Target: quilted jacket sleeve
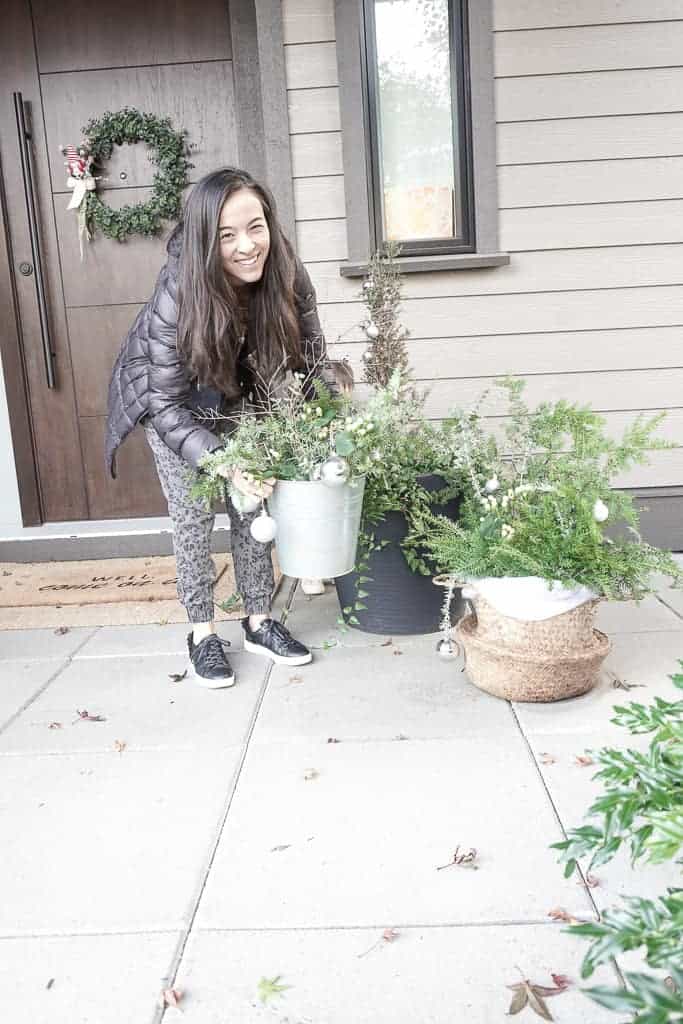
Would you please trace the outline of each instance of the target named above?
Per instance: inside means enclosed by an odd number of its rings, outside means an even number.
[[[295,282],[295,289],[298,307],[302,349],[304,357],[304,371],[306,375],[306,390],[313,398],[312,382],[314,378],[319,378],[327,385],[332,393],[336,395],[340,392],[329,364],[325,339],[319,320],[316,293],[307,270],[301,261],[297,259],[297,272]]]
[[[196,468],[203,453],[220,446],[219,438],[196,421],[185,403],[190,393],[190,380],[186,365],[177,352],[177,309],[175,277],[166,265],[161,271],[152,300],[148,333],[149,340],[148,399],[149,420],[168,447]]]

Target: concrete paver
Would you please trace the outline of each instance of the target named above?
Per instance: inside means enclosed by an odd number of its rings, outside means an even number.
[[[186,922],[188,909],[202,873],[208,849],[240,751],[231,749],[206,756],[195,752],[136,753],[132,752],[67,756],[17,756],[0,758],[0,833],[3,837],[3,869],[0,875],[0,935],[178,929]]]
[[[511,727],[492,736],[484,717],[478,730],[452,741],[433,740],[330,744],[322,740],[250,748],[198,913],[198,926],[252,928],[372,925],[389,920],[404,924],[543,920],[551,908],[562,904],[582,916],[591,910],[584,892],[571,881],[565,881],[548,844],[562,837],[525,744]],[[436,868],[450,861],[457,846],[479,850],[480,869]]]
[[[263,681],[264,663],[255,657],[242,653],[231,658],[240,685],[215,691],[199,687],[190,675],[179,681],[172,681],[170,675],[185,672],[187,661],[177,655],[73,660],[21,718],[0,737],[0,753],[82,753],[88,751],[113,751],[116,741],[125,742],[127,751],[144,749],[169,751],[218,749],[241,744],[245,740]],[[85,709],[93,716],[103,715],[105,722],[80,721],[78,711]]]
[[[548,985],[552,970],[579,980],[579,963],[588,946],[546,917],[557,906],[588,919],[623,892],[660,893],[671,880],[667,868],[631,870],[623,857],[595,871],[602,884],[590,892],[564,875],[551,844],[580,822],[599,787],[574,758],[590,746],[647,744],[610,724],[614,705],[679,695],[667,678],[683,655],[683,606],[668,588],[640,604],[602,604],[597,621],[615,644],[599,687],[582,698],[551,705],[507,704],[473,687],[457,661],[443,662],[434,653],[437,636],[392,638],[337,628],[337,596],[329,585],[323,597],[294,596],[287,625],[315,650],[314,665],[289,671],[242,653],[239,622],[221,623],[220,635],[232,641],[238,686],[214,693],[167,677],[186,668],[185,625],[0,632],[0,715],[20,712],[0,736],[0,833],[4,836],[0,881],[0,977],[5,1015],[15,1024],[31,1021],[158,1024],[157,995],[175,972],[177,944],[187,938],[175,985],[185,990],[184,1014],[168,1009],[163,1023],[216,1024],[276,1021],[280,1024],[451,1024],[493,1024],[505,1016],[518,965],[531,979]],[[615,1018],[579,993],[577,986],[551,1002],[558,1024],[601,1024]],[[280,974],[290,989],[265,1007],[257,999],[258,980]],[[445,867],[457,846],[478,849],[479,870]],[[81,708],[106,716],[105,723],[73,721]],[[362,957],[388,926],[401,934]],[[279,614],[290,598],[291,581],[285,579],[275,603]],[[644,686],[629,692],[613,687],[614,676]],[[590,982],[609,983],[615,977],[608,967]],[[542,764],[542,752],[555,756],[555,764]]]
[[[150,1021],[153,1004],[166,984],[164,975],[178,939],[178,932],[143,934],[31,937],[0,940],[0,984],[5,995],[5,1011],[12,1024],[84,1024],[118,1024],[122,1021],[133,1023]]]
[[[0,731],[7,722],[15,714],[55,675],[60,671],[67,662],[62,658],[54,660],[39,660],[35,661],[19,660],[8,662],[0,662]]]
[[[551,986],[551,972],[568,975],[575,984],[565,993],[547,1000],[556,1024],[614,1024],[614,1015],[598,1006],[581,993],[578,975],[583,946],[556,925],[539,925],[441,928],[403,928],[392,943],[381,942],[383,929],[394,924],[390,919],[374,929],[227,932],[197,930],[188,946],[177,984],[185,990],[183,1024],[224,1024],[228,1021],[249,1023],[284,1021],[294,1024],[444,1024],[461,1020],[473,1024],[498,1024],[505,1020],[512,993],[506,986],[520,981],[519,966],[533,982]],[[289,988],[264,1006],[258,999],[258,979],[279,976]],[[594,974],[591,983],[614,984],[615,973],[607,966]],[[519,1020],[536,1019],[530,1010],[525,1010]],[[378,941],[380,947],[362,956]]]

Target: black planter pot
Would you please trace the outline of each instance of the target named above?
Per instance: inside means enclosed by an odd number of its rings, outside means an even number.
[[[368,594],[360,601],[368,607],[351,613],[359,620],[357,624],[348,622],[349,616],[342,613],[345,622],[353,628],[376,634],[416,635],[438,632],[441,619],[444,589],[432,583],[432,578],[414,572],[409,568],[400,546],[408,531],[408,522],[401,512],[390,512],[373,530],[376,539],[390,542],[384,547],[370,554],[368,558],[369,568],[362,573],[371,579],[360,586]],[[355,604],[358,587],[358,574],[354,572],[335,579],[337,594],[342,609]],[[459,508],[459,499],[455,498],[443,506],[434,507],[435,512],[456,520]],[[430,492],[442,489],[446,482],[436,474],[420,478],[420,483]],[[451,608],[452,618],[458,619],[464,610],[464,602],[459,589],[454,592]]]

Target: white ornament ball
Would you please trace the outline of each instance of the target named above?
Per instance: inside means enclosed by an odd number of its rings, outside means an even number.
[[[437,643],[436,650],[439,657],[445,660],[451,660],[457,657],[457,649],[450,639],[441,638]]]
[[[346,460],[337,455],[332,455],[323,463],[320,469],[320,478],[324,484],[330,487],[337,487],[346,483],[349,476],[349,466]]]
[[[230,490],[230,500],[234,508],[241,514],[248,514],[255,511],[261,503],[261,499],[254,495],[246,494],[236,489]]]
[[[371,355],[369,351],[364,351],[362,354],[361,358],[363,361],[367,361],[370,359]]]
[[[495,476],[486,481],[485,486],[485,491],[490,494],[494,492],[498,489],[500,485],[498,480],[496,476]]]
[[[597,499],[593,507],[593,516],[596,521],[601,523],[607,520],[609,513],[608,507],[601,499]]]
[[[379,337],[379,330],[376,325],[372,321],[365,326],[365,332],[368,337],[374,340]]]
[[[250,532],[252,536],[257,542],[265,544],[271,541],[276,537],[277,527],[275,520],[267,514],[264,508],[260,515],[254,519],[250,526]]]

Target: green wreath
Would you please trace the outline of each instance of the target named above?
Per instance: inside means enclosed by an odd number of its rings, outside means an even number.
[[[193,166],[186,158],[186,131],[174,131],[169,118],[162,118],[127,107],[115,112],[105,112],[101,118],[93,118],[82,129],[86,136],[85,143],[98,170],[111,156],[114,146],[144,142],[152,148],[149,159],[159,167],[152,184],[152,196],[148,201],[113,209],[103,202],[95,191],[88,191],[86,198],[86,220],[89,232],[97,227],[105,236],[124,242],[131,234],[154,235],[161,229],[164,220],[177,218],[180,214],[182,193],[187,183],[187,171]]]

